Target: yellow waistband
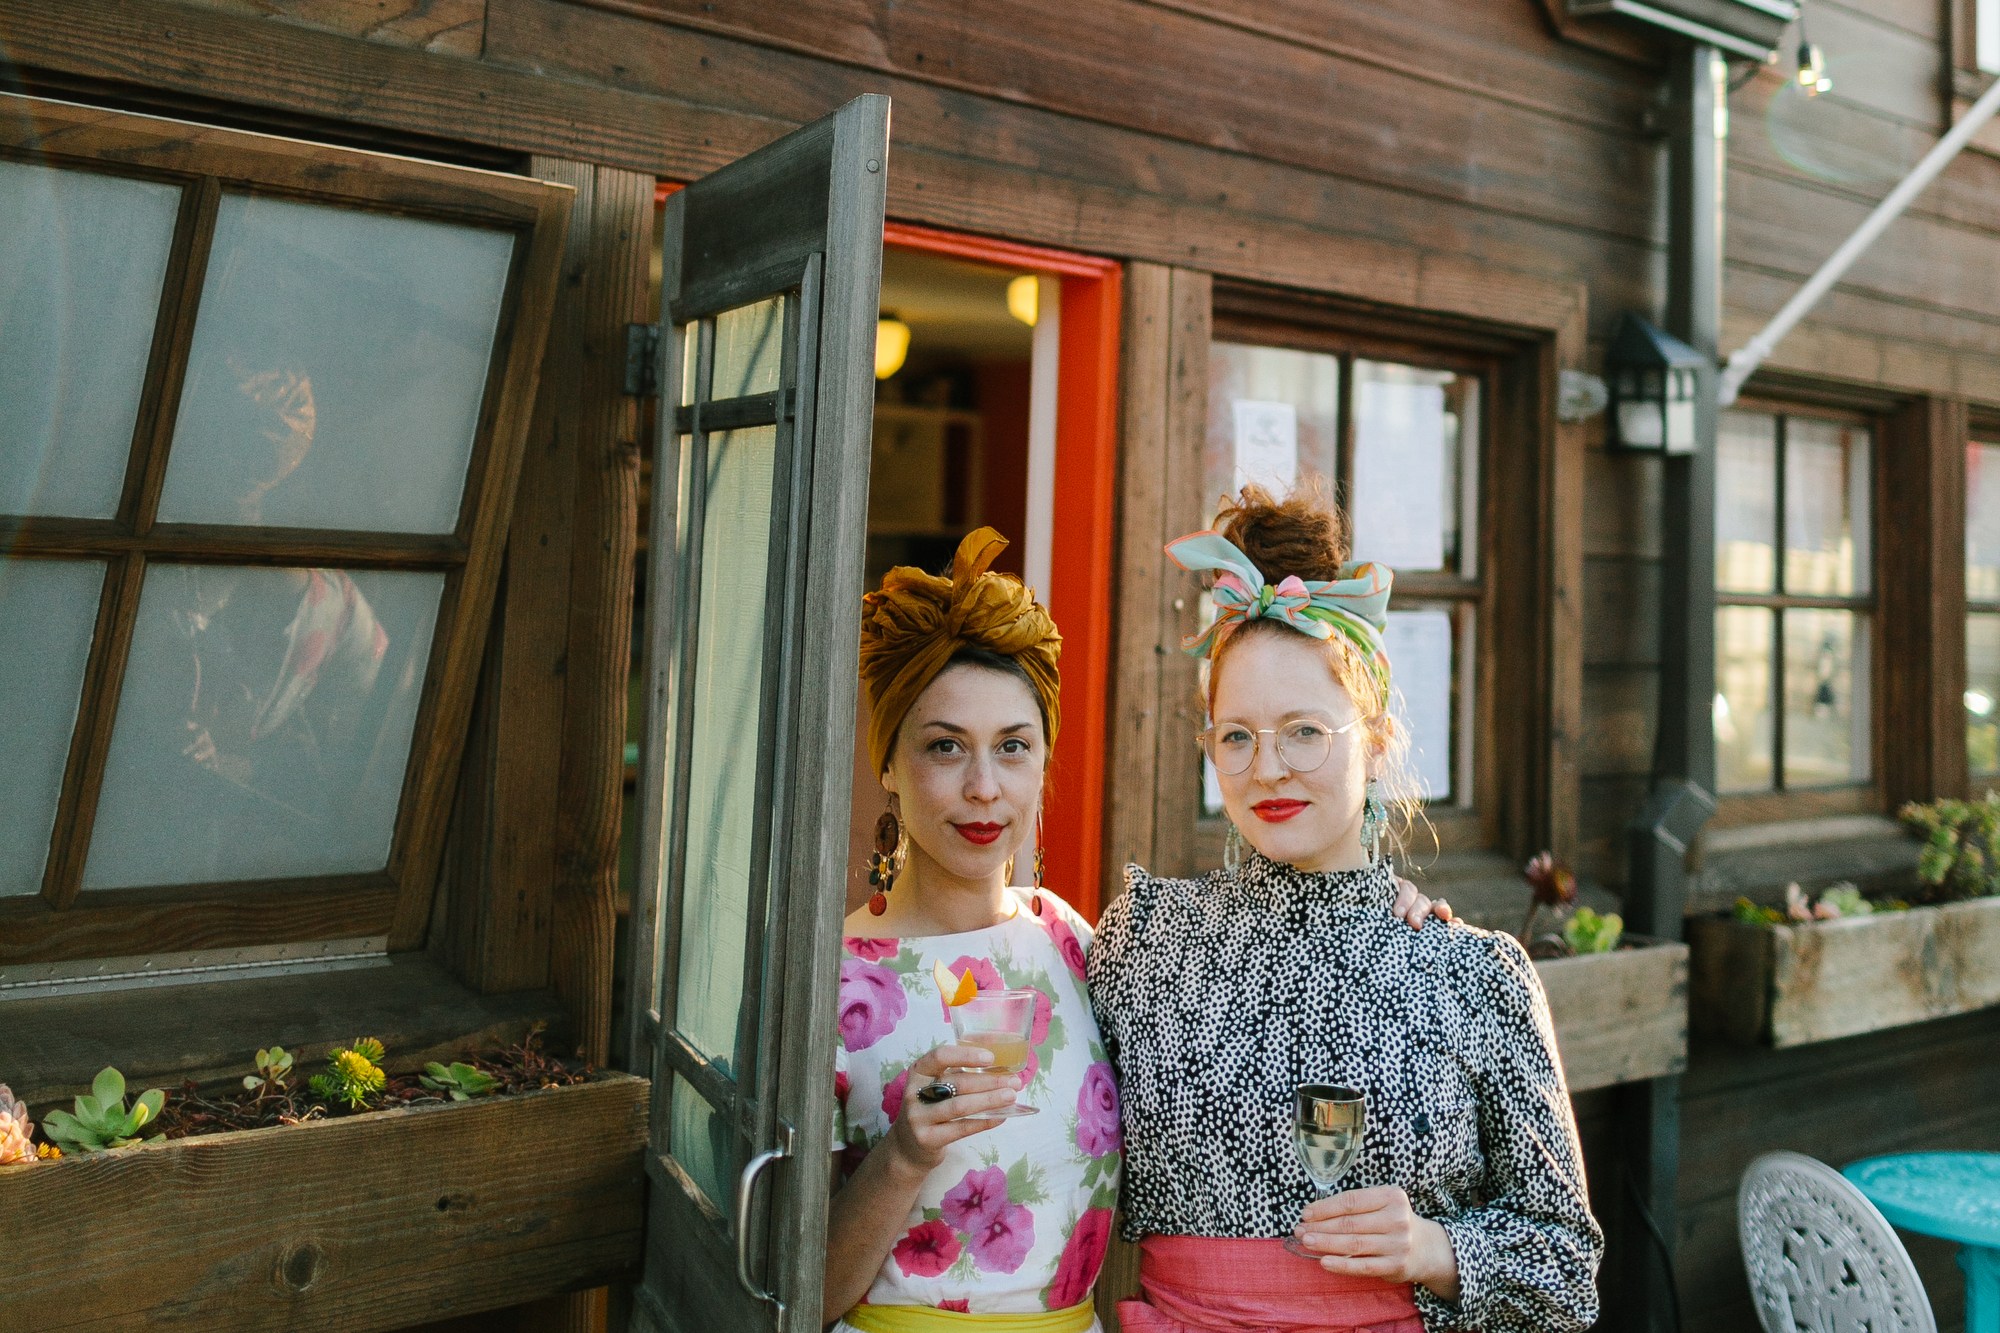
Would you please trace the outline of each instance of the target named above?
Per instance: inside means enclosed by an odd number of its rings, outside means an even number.
[[[860,1304],[847,1313],[844,1321],[862,1333],[948,1333],[952,1330],[985,1333],[1088,1333],[1094,1323],[1094,1306],[1089,1301],[1061,1310],[1024,1313],[966,1313],[919,1306]]]

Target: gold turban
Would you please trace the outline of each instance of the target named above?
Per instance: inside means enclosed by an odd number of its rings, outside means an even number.
[[[1060,723],[1058,659],[1061,639],[1050,616],[1017,577],[988,571],[1008,541],[990,526],[968,533],[957,550],[949,580],[906,565],[890,569],[879,590],[864,595],[859,669],[873,709],[867,744],[875,773],[885,771],[896,732],[910,707],[961,648],[976,648],[1014,659],[1025,670],[1047,719],[1047,742],[1052,746]]]

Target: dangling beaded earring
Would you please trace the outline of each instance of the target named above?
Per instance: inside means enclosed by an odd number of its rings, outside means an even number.
[[[1037,810],[1036,843],[1032,863],[1032,884],[1034,892],[1039,895],[1044,887],[1045,857],[1045,841],[1042,812]],[[1039,914],[1039,897],[1037,897],[1037,914]]]
[[[1371,864],[1379,863],[1381,859],[1381,839],[1387,823],[1386,808],[1380,796],[1378,780],[1370,778],[1367,783],[1360,833],[1360,840]]]
[[[889,893],[895,881],[903,837],[903,830],[893,802],[879,818],[874,831],[873,851],[869,859],[869,884],[876,889],[867,904],[871,915],[882,916],[887,910]]]
[[[1246,842],[1238,827],[1231,821],[1225,839],[1223,860],[1225,868],[1234,869],[1246,858]]]

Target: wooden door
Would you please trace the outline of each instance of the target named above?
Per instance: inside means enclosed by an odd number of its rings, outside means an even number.
[[[832,1117],[837,954],[847,838],[888,129],[888,99],[871,94],[676,193],[666,204],[659,447],[650,577],[656,600],[648,651],[648,723],[642,767],[642,857],[635,917],[634,1067],[653,1074],[648,1241],[635,1323],[661,1333],[800,1333],[818,1329]]]

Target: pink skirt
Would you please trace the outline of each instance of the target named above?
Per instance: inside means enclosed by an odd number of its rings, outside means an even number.
[[[1411,1284],[1392,1284],[1381,1279],[1331,1274],[1311,1260],[1287,1252],[1279,1239],[1227,1239],[1153,1235],[1141,1241],[1141,1298],[1118,1303],[1119,1320],[1126,1333],[1424,1333]]]

